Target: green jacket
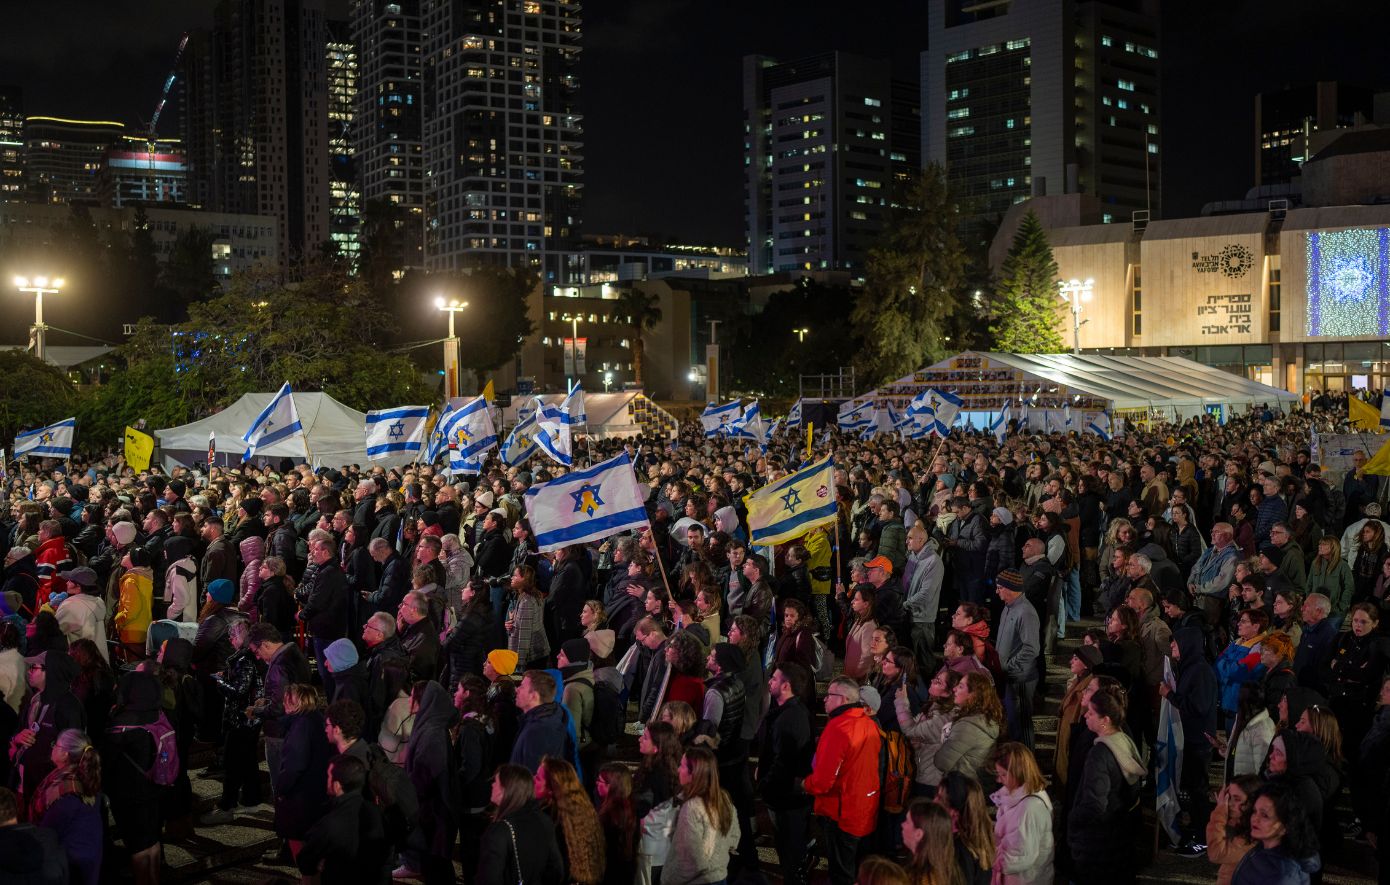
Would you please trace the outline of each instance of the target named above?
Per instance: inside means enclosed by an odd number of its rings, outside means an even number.
[[[1319,556],[1314,562],[1307,579],[1306,590],[1308,594],[1319,593],[1326,595],[1331,603],[1331,609],[1328,616],[1332,618],[1344,618],[1350,608],[1354,585],[1354,578],[1352,570],[1345,560],[1339,557],[1329,572],[1325,560]]]

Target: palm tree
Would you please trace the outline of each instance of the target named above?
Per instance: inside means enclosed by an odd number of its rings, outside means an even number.
[[[621,295],[619,299],[620,315],[626,315],[632,330],[630,342],[633,358],[635,381],[640,387],[643,380],[644,345],[641,335],[643,330],[654,331],[662,320],[662,311],[658,305],[659,295],[649,294],[634,287]]]

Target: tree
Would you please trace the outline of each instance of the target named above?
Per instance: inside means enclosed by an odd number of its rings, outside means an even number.
[[[206,301],[219,291],[212,254],[216,237],[211,228],[191,225],[178,232],[160,281],[163,286],[174,294],[177,303],[187,306],[197,302]],[[166,316],[166,321],[175,318]]]
[[[850,317],[853,329],[863,343],[855,364],[863,379],[870,386],[907,374],[944,356],[942,321],[955,311],[967,261],[956,233],[960,215],[957,195],[942,164],[934,162],[913,175],[894,196],[896,204],[890,215],[881,247],[871,250],[866,266],[866,282]]]
[[[73,416],[78,398],[78,391],[61,371],[25,351],[19,350],[0,350],[0,440],[5,440],[7,446],[18,432],[48,425]]]
[[[1001,270],[999,323],[990,329],[995,335],[995,346],[1002,352],[1027,353],[1056,353],[1066,351],[1061,336],[1057,282],[1058,269],[1044,230],[1036,213],[1030,209],[1023,218]]]
[[[720,337],[733,345],[724,347],[724,363],[730,366],[731,390],[767,397],[796,398],[799,390],[799,375],[836,374],[840,368],[851,365],[861,343],[848,331],[854,299],[849,287],[828,286],[803,277],[794,287],[771,294],[760,313],[744,318],[753,320],[731,335],[737,325],[721,325]],[[797,332],[807,328],[804,338]]]
[[[630,346],[633,355],[634,373],[634,382],[640,387],[643,381],[643,372],[645,345],[642,339],[642,331],[655,331],[662,319],[662,311],[659,306],[659,297],[656,293],[648,294],[635,286],[619,295],[619,316],[626,316],[631,331]]]

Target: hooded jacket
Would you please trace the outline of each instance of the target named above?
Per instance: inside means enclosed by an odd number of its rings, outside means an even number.
[[[419,702],[410,739],[407,745],[404,766],[415,788],[420,808],[420,828],[424,836],[428,853],[442,855],[448,852],[461,815],[457,772],[450,731],[459,721],[459,715],[446,689],[436,681],[427,683]]]
[[[1268,780],[1286,783],[1302,803],[1314,827],[1321,832],[1324,819],[1324,802],[1334,789],[1340,787],[1340,780],[1327,762],[1325,748],[1319,739],[1312,734],[1284,728],[1277,733],[1276,740],[1282,739],[1285,752],[1286,766],[1282,773],[1268,775]]]
[[[1051,800],[1045,789],[1031,794],[1023,787],[1010,791],[1002,787],[989,797],[998,809],[995,827],[997,845],[995,882],[999,885],[1051,885],[1054,878],[1053,860],[1054,850]]]
[[[880,795],[879,790],[878,760],[881,741],[877,725],[863,704],[845,704],[831,713],[817,745],[812,774],[803,781],[804,791],[815,796],[814,813],[830,818],[847,834],[863,837],[873,832],[876,825]]]
[[[46,686],[42,691],[33,693],[20,714],[20,729],[32,729],[35,733],[35,742],[30,746],[17,750],[13,760],[15,767],[21,771],[20,783],[24,797],[31,797],[38,785],[54,767],[50,755],[58,735],[68,728],[86,729],[85,710],[81,702],[71,691],[71,685],[81,671],[75,660],[65,652],[49,651],[42,655]]]
[[[119,817],[126,809],[157,802],[165,788],[155,784],[145,776],[155,762],[156,744],[152,735],[142,727],[158,720],[164,690],[158,678],[149,672],[131,671],[121,677],[118,702],[103,739],[97,742],[102,758],[103,792],[113,805],[113,812]],[[128,846],[126,850],[143,850],[141,846]]]
[[[66,539],[61,535],[42,542],[34,552],[39,585],[38,596],[40,603],[45,602],[53,591],[53,584],[58,564],[67,558]]]
[[[336,751],[326,738],[324,715],[318,711],[304,713],[287,714],[280,717],[279,724],[285,737],[281,755],[281,766],[275,784],[275,829],[279,837],[295,840],[305,840],[311,826],[316,822],[327,799],[327,776],[329,764]]]
[[[244,610],[250,610],[260,584],[259,570],[265,555],[264,525],[261,525],[262,536],[251,535],[243,538],[237,546],[243,568],[239,579],[239,600],[238,607]],[[242,525],[238,525],[236,534],[240,537]]]
[[[575,724],[579,750],[586,750],[592,742],[590,731],[594,709],[594,673],[589,661],[570,665],[559,669],[564,678],[562,702],[569,711]]]
[[[1204,642],[1200,627],[1186,627],[1172,633],[1172,640],[1177,646],[1181,658],[1175,662],[1176,676],[1176,690],[1168,695],[1168,699],[1179,712],[1184,734],[1194,736],[1216,732],[1219,692],[1215,669],[1207,662],[1203,652]],[[1210,744],[1204,741],[1188,743],[1188,751],[1208,757]]]
[[[192,540],[175,534],[166,540],[164,546],[166,568],[163,599],[168,605],[166,617],[171,620],[184,623],[197,622],[198,604],[197,564],[192,557]]]
[[[1124,880],[1135,868],[1130,812],[1138,795],[1142,767],[1136,759],[1133,744],[1122,731],[1113,735],[1098,737],[1088,753],[1075,797],[1068,814],[1067,835],[1072,861],[1071,879],[1079,885],[1101,885]],[[1129,758],[1122,760],[1113,747],[1120,745],[1120,752]]]
[[[113,621],[119,630],[120,641],[127,644],[144,647],[152,616],[153,583],[149,568],[139,567],[127,570],[121,577],[119,584],[120,589],[119,606]]]
[[[70,596],[59,605],[55,612],[60,626],[67,637],[70,645],[78,639],[89,639],[95,643],[103,659],[110,661],[105,635],[106,605],[101,596],[91,595],[85,591],[80,594]]]
[[[1307,885],[1311,874],[1321,869],[1321,858],[1317,854],[1297,861],[1277,849],[1266,849],[1257,843],[1236,865],[1230,881],[1231,885]]]
[[[1152,564],[1149,576],[1161,593],[1166,593],[1170,590],[1176,589],[1185,590],[1187,576],[1183,574],[1177,565],[1169,559],[1162,547],[1152,543],[1148,543],[1142,546],[1137,552],[1149,558]]]

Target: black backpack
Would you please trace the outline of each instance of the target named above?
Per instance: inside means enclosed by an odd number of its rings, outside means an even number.
[[[404,767],[391,762],[379,746],[372,745],[370,764],[368,768],[367,795],[376,801],[381,811],[386,839],[398,850],[406,850],[417,846],[410,845],[410,837],[417,829],[420,817],[418,795]]]
[[[609,746],[617,743],[625,725],[625,710],[616,691],[605,682],[595,680],[593,687],[594,706],[589,731],[592,742],[600,746]]]

